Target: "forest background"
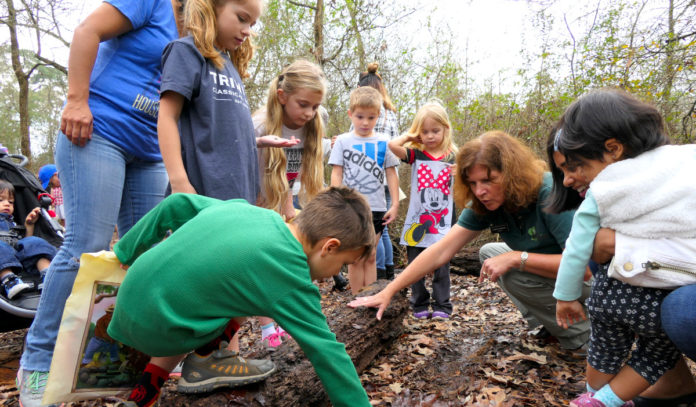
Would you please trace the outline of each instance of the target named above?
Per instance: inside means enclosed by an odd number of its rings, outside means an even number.
[[[480,64],[492,54],[478,54],[474,45],[454,34],[459,19],[439,20],[453,1],[401,0],[269,0],[258,27],[257,49],[245,88],[253,109],[264,103],[268,82],[287,64],[300,57],[309,59],[322,65],[330,86],[324,104],[330,115],[327,136],[339,134],[348,130],[347,101],[350,90],[356,86],[358,74],[372,61],[378,62],[386,86],[398,111],[399,129],[407,131],[417,107],[435,98],[443,103],[449,113],[457,145],[488,130],[500,129],[520,138],[541,153],[549,130],[570,102],[593,88],[620,87],[658,106],[665,118],[669,135],[678,144],[696,141],[696,0],[581,0],[576,2],[545,0],[507,0],[511,8],[524,4],[529,12],[518,17],[531,19],[519,50],[508,58],[519,62],[514,69],[501,69],[481,78]],[[67,63],[55,56],[57,47],[67,54],[77,11],[84,12],[85,3],[77,0],[0,0],[0,142],[12,152],[30,156],[32,169],[51,161],[67,86]],[[499,14],[493,12],[482,26],[493,38],[505,31]],[[484,0],[458,0],[470,5]],[[558,7],[569,8],[559,14]]]

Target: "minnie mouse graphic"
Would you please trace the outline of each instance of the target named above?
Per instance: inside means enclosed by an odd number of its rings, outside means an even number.
[[[404,239],[409,246],[415,246],[422,241],[427,234],[437,234],[441,231],[437,228],[442,228],[446,227],[446,217],[450,212],[450,187],[451,175],[449,166],[444,167],[435,178],[431,168],[425,163],[419,163],[417,175],[417,191],[413,191],[418,193],[420,205],[416,212],[411,217],[414,221],[404,234]]]

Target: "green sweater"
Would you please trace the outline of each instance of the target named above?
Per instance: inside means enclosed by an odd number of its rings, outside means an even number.
[[[121,263],[131,266],[119,290],[114,317],[107,331],[114,339],[152,356],[170,356],[186,353],[209,342],[220,335],[231,317],[260,315],[271,317],[293,337],[312,363],[334,406],[369,406],[369,401],[350,358],[329,328],[321,309],[320,293],[312,281],[303,248],[277,213],[250,205],[244,200],[223,201],[198,195],[174,194],[163,201],[139,221],[113,248]],[[157,245],[171,228],[172,235]]]

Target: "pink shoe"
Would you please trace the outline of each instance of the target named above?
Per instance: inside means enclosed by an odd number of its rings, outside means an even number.
[[[605,407],[605,404],[598,400],[593,397],[594,393],[586,392],[588,393],[584,393],[577,398],[570,402],[570,407]],[[620,407],[635,407],[635,403],[632,401],[627,401]]]
[[[606,407],[605,404],[598,400],[593,397],[594,393],[587,392],[582,394],[578,397],[570,402],[570,407]]]
[[[276,351],[278,347],[282,344],[281,336],[280,334],[276,332],[262,339],[262,342],[267,351],[272,352]]]

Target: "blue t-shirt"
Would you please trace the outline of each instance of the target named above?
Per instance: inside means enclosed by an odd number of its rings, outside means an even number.
[[[106,0],[129,20],[134,29],[122,35],[101,43],[90,80],[89,106],[94,118],[94,133],[100,135],[129,153],[148,161],[162,161],[157,139],[156,125],[159,106],[159,86],[161,75],[161,68],[160,64],[162,51],[167,44],[178,36],[171,0]]]
[[[161,92],[172,91],[185,97],[180,117],[179,128],[183,161],[189,181],[198,194],[223,200],[242,198],[255,205],[259,192],[259,169],[255,133],[244,87],[239,74],[227,55],[223,55],[224,65],[220,70],[210,61],[204,58],[195,46],[191,36],[175,40],[167,46],[162,57],[163,70]]]

